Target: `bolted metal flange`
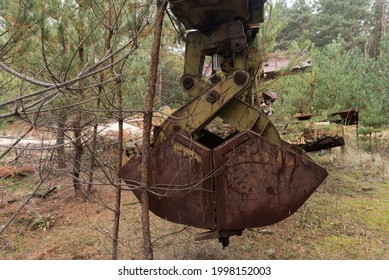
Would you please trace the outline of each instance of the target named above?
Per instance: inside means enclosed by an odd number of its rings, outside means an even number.
[[[246,45],[246,41],[242,39],[235,39],[231,41],[231,50],[236,53],[240,53],[241,52],[245,49]]]
[[[247,80],[248,77],[246,72],[241,70],[239,70],[235,72],[233,76],[234,82],[239,85],[243,85]]]
[[[213,90],[209,92],[206,97],[206,100],[211,103],[215,103],[219,97],[219,95],[217,91],[215,90]]]
[[[195,82],[193,78],[194,77],[192,77],[188,75],[181,77],[181,81],[182,85],[185,90],[189,90],[193,87]]]

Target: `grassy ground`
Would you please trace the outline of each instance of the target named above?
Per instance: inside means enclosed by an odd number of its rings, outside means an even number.
[[[194,241],[194,237],[200,230],[167,222],[152,215],[151,220],[154,245],[154,254],[156,259],[389,259],[389,160],[378,153],[367,153],[360,150],[350,141],[345,152],[335,149],[329,154],[322,155],[316,154],[312,156],[329,170],[329,176],[298,212],[280,223],[264,228],[245,230],[242,237],[230,237],[230,246],[224,249],[216,240]],[[47,187],[56,185],[60,187],[55,193],[46,199],[34,198],[27,207],[22,210],[13,223],[0,238],[0,259],[111,259],[111,235],[113,224],[113,212],[106,207],[114,207],[114,189],[109,186],[95,187],[92,200],[74,199],[72,189],[62,177],[51,178]],[[119,255],[121,259],[143,259],[141,247],[140,205],[131,193],[125,192],[122,209]],[[11,197],[20,197],[31,190],[32,186],[25,182],[19,187],[0,189],[0,225],[4,224],[19,206],[22,200],[11,203],[6,202]],[[3,186],[16,179],[1,179]]]

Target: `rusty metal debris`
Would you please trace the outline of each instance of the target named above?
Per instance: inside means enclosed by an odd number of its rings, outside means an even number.
[[[335,119],[334,122],[337,123],[344,125],[358,125],[358,112],[355,110],[351,109],[349,110],[344,110],[335,112],[330,115],[330,116],[334,117],[338,117],[338,119]]]
[[[304,51],[305,52],[295,52],[291,53],[284,51],[285,52],[270,53],[267,61],[263,62],[263,75],[265,79],[272,79],[284,71],[288,70],[293,72],[296,71],[300,71],[312,66],[312,60],[308,53]]]
[[[303,121],[308,121],[315,117],[321,117],[317,114],[299,114],[295,116],[299,122],[295,124],[290,124],[289,127],[294,125],[294,130],[297,130],[298,135],[289,141],[307,152],[314,152],[344,146],[345,142],[343,132],[343,125],[351,125],[358,124],[358,112],[352,110],[344,110],[335,112],[330,114],[330,118],[328,121],[314,122],[307,122],[305,126]]]

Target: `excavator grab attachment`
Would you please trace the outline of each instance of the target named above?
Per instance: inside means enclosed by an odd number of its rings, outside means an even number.
[[[154,136],[152,151],[152,184],[148,187],[151,211],[158,216],[172,222],[209,230],[198,235],[196,239],[218,238],[224,245],[228,245],[228,238],[233,235],[240,235],[244,229],[268,225],[279,222],[297,211],[327,176],[326,170],[314,162],[304,151],[289,144],[281,139],[275,127],[261,110],[241,100],[242,95],[253,87],[255,77],[248,68],[250,59],[248,49],[254,30],[263,19],[264,1],[238,1],[196,0],[190,1],[170,0],[171,10],[188,29],[197,28],[187,34],[184,73],[180,81],[183,89],[194,97],[192,101],[174,112],[161,126]],[[138,198],[144,189],[140,184],[142,155],[132,159],[119,170],[119,175],[133,191]],[[208,130],[208,124],[218,117],[235,129],[223,137]],[[205,56],[212,56],[212,75],[207,81],[202,74]]]

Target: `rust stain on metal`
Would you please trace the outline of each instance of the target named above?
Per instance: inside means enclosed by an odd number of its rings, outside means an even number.
[[[213,218],[213,192],[212,177],[207,177],[211,172],[211,150],[180,134],[178,134],[156,145],[152,150],[152,175],[153,181],[151,186],[147,186],[150,193],[150,211],[162,218],[176,223],[183,224],[206,229],[212,229],[214,225]],[[129,186],[133,186],[135,182],[140,182],[141,177],[140,168],[141,156],[130,161],[120,169],[119,176],[124,179]],[[141,190],[139,187],[132,190],[139,200]]]
[[[293,152],[271,142],[265,138],[251,131],[245,131],[227,141],[214,150],[214,161],[215,169],[221,170],[215,177],[217,224],[218,230],[230,230],[243,228],[258,227],[278,222],[290,216],[302,205],[326,177],[327,173],[325,169],[319,166],[311,160],[298,155]]]

